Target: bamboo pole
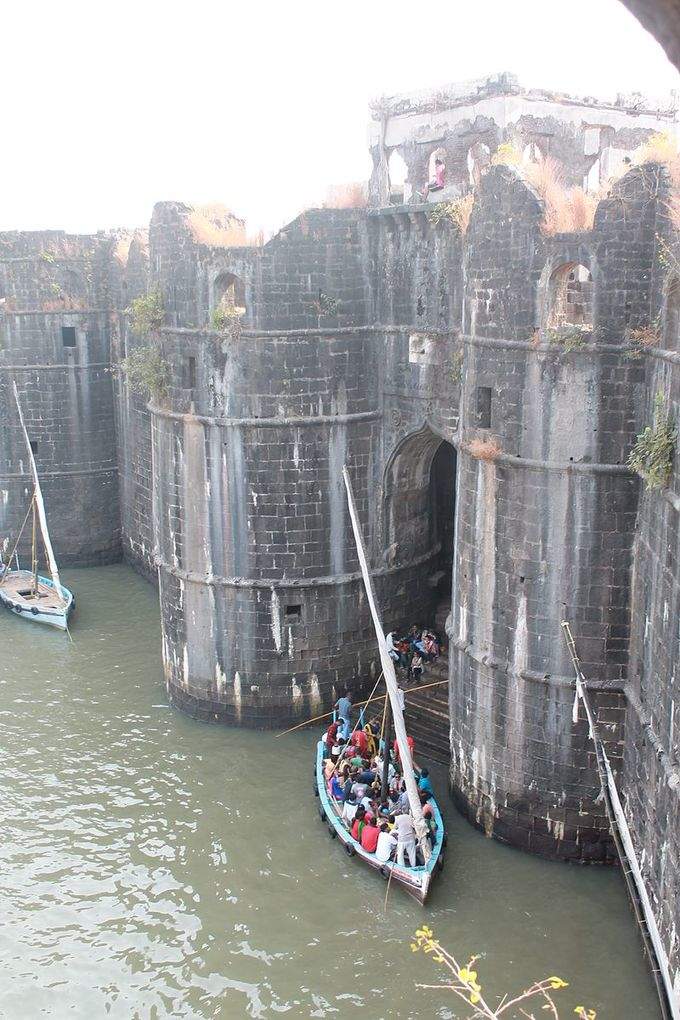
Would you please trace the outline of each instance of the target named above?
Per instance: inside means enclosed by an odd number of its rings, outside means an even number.
[[[331,711],[309,719],[275,735],[275,737],[279,737],[297,730],[313,723],[326,719],[333,714],[333,709]],[[414,693],[418,693],[423,690],[444,684],[448,684],[448,679],[441,680],[422,685],[416,688],[412,688],[404,691],[406,697]],[[387,695],[380,695],[373,699],[369,699],[377,702],[384,701]],[[365,701],[359,702],[353,707],[360,707],[365,705],[369,702]]]
[[[4,570],[0,579],[0,586],[3,584],[10,570],[12,557],[15,555],[20,540],[30,514],[34,507],[35,496],[33,496],[23,522],[20,529]]]

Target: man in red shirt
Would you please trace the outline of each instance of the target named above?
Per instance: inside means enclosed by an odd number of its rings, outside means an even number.
[[[414,754],[415,744],[413,738],[409,735],[407,735],[407,743],[410,750],[412,760],[415,765]],[[393,746],[398,760],[401,761],[400,756],[398,742],[396,739]]]
[[[355,748],[359,751],[360,755],[365,759],[368,755],[368,739],[367,735],[362,729],[356,729],[351,736],[351,742]]]
[[[379,835],[379,830],[374,819],[371,815],[363,829],[361,835],[361,844],[363,849],[371,853],[375,853]]]

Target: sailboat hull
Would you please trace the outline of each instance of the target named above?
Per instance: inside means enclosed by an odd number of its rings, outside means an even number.
[[[324,749],[323,741],[318,741],[315,768],[315,785],[319,800],[319,817],[326,823],[330,836],[340,842],[348,855],[360,859],[367,865],[380,873],[384,879],[398,885],[421,904],[425,903],[434,877],[442,870],[444,863],[444,848],[446,840],[442,817],[434,799],[429,800],[433,807],[435,821],[437,825],[437,834],[430,858],[426,865],[412,868],[408,866],[400,867],[395,861],[383,862],[376,859],[375,855],[368,852],[353,838],[340,817],[338,808],[328,794],[323,774],[324,761],[323,754]]]
[[[74,607],[75,602],[73,594],[65,587],[60,585],[60,596],[52,580],[38,575],[37,595],[34,594],[34,577],[30,571],[22,570],[8,571],[0,588],[0,602],[10,611],[23,619],[36,623],[40,623],[63,631],[67,629],[69,617]]]

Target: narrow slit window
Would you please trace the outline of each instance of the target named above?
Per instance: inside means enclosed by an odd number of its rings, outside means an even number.
[[[30,448],[34,456],[37,455],[39,445],[37,440],[30,440],[29,442]]]
[[[491,407],[492,389],[489,387],[477,387],[476,396],[476,400],[475,423],[478,428],[491,428]]]
[[[289,622],[300,621],[302,614],[302,606],[299,604],[285,606],[285,617]]]
[[[69,326],[63,326],[61,329],[62,341],[63,347],[74,348],[77,344],[76,331],[75,327]]]
[[[187,357],[186,372],[186,387],[193,390],[196,386],[196,358],[192,356]]]

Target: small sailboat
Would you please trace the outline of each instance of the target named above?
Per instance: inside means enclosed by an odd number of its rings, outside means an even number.
[[[44,623],[62,630],[68,630],[68,619],[76,602],[71,591],[62,585],[48,530],[44,504],[35,461],[26,429],[15,381],[13,386],[20,424],[24,435],[33,483],[33,493],[29,507],[6,564],[0,563],[0,602],[12,612],[34,622]],[[21,535],[32,517],[32,565],[30,570],[20,568],[17,551]],[[38,573],[38,539],[42,540],[50,576],[45,578]],[[16,564],[16,568],[12,570],[12,559]]]
[[[416,837],[418,856],[421,862],[412,867],[407,864],[401,865],[392,860],[383,862],[367,851],[354,839],[342,820],[340,805],[330,797],[324,777],[324,750],[322,741],[318,742],[315,766],[315,782],[319,800],[319,817],[327,823],[330,837],[339,839],[349,856],[357,856],[370,866],[378,870],[385,879],[394,881],[422,904],[426,900],[433,878],[443,868],[446,837],[442,817],[434,798],[429,799],[435,823],[435,838],[431,845],[416,780],[411,752],[409,746],[393,660],[388,654],[385,636],[378,613],[357,513],[347,467],[342,467],[352,526],[368,602],[370,608],[378,643],[381,664],[399,750],[403,775]]]

